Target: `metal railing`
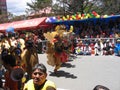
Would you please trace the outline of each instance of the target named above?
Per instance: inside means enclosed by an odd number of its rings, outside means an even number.
[[[78,44],[81,40],[82,42],[82,44],[86,44],[86,43],[90,45],[92,42],[94,45],[97,41],[98,40],[99,40],[104,44],[108,39],[110,43],[111,42],[114,46],[115,45],[117,40],[120,39],[120,38],[86,38],[84,39],[76,39],[76,43]],[[47,42],[47,40],[43,40],[42,42],[41,40],[41,49],[42,51],[40,52],[44,53],[44,50],[43,52],[44,49],[42,49],[46,47],[47,48],[46,46]],[[38,46],[38,48],[39,48],[39,47]]]

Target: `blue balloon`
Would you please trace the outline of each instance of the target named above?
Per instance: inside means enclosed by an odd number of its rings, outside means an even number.
[[[14,33],[14,28],[12,27],[8,27],[6,30],[6,32],[9,32]]]
[[[56,17],[50,17],[50,21],[52,22],[56,22],[57,21]]]

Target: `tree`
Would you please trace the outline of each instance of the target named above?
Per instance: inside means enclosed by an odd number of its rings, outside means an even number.
[[[106,14],[116,14],[120,13],[120,0],[57,0],[57,3],[54,4],[53,9],[55,13],[60,13],[60,10],[62,15],[71,14],[76,14],[78,12],[82,13],[80,14],[85,13],[89,13],[93,11],[95,11],[99,14],[101,15]]]
[[[44,10],[44,12],[47,7],[51,7],[52,5],[52,0],[34,0],[36,1],[32,1],[32,3],[28,3],[26,4],[30,7],[26,9],[26,12],[34,13],[38,13],[40,10]]]
[[[8,19],[6,14],[1,14],[0,17],[0,23],[3,23],[8,22]]]
[[[52,10],[54,13],[54,15],[63,15],[65,13],[64,8],[65,7],[62,7],[57,3],[53,5]]]
[[[99,0],[101,3],[99,7],[100,7],[100,12],[104,14],[119,14],[120,12],[120,0]]]
[[[98,0],[91,1],[89,0],[58,0],[56,4],[55,3],[53,7],[56,7],[57,5],[57,8],[53,8],[54,12],[55,10],[57,14],[57,9],[59,13],[60,9],[63,15],[64,13],[64,15],[67,14],[74,14],[78,12],[83,13],[87,13],[93,11],[95,8],[96,7],[98,6],[96,4]]]

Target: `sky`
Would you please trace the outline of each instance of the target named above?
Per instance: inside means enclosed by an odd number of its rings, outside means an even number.
[[[5,0],[7,1],[7,7],[8,11],[14,14],[15,15],[21,15],[25,14],[25,10],[27,7],[26,2],[29,2],[30,4],[31,0]],[[33,1],[35,0],[32,0]]]
[[[7,2],[7,7],[8,11],[15,15],[21,15],[25,14],[25,10],[28,6],[27,7],[26,2],[32,3],[30,2],[35,0],[6,0]],[[54,4],[56,1],[57,0],[53,0]]]

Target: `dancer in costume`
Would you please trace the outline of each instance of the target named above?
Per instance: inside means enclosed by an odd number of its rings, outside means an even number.
[[[71,44],[70,35],[73,35],[71,34],[73,31],[73,27],[72,25],[69,31],[67,31],[65,25],[58,25],[57,27],[56,25],[55,31],[51,32],[44,33],[45,38],[48,40],[47,46],[47,50],[46,51],[48,60],[47,63],[52,66],[55,67],[54,70],[55,73],[60,67],[62,63],[67,62],[69,57]]]

